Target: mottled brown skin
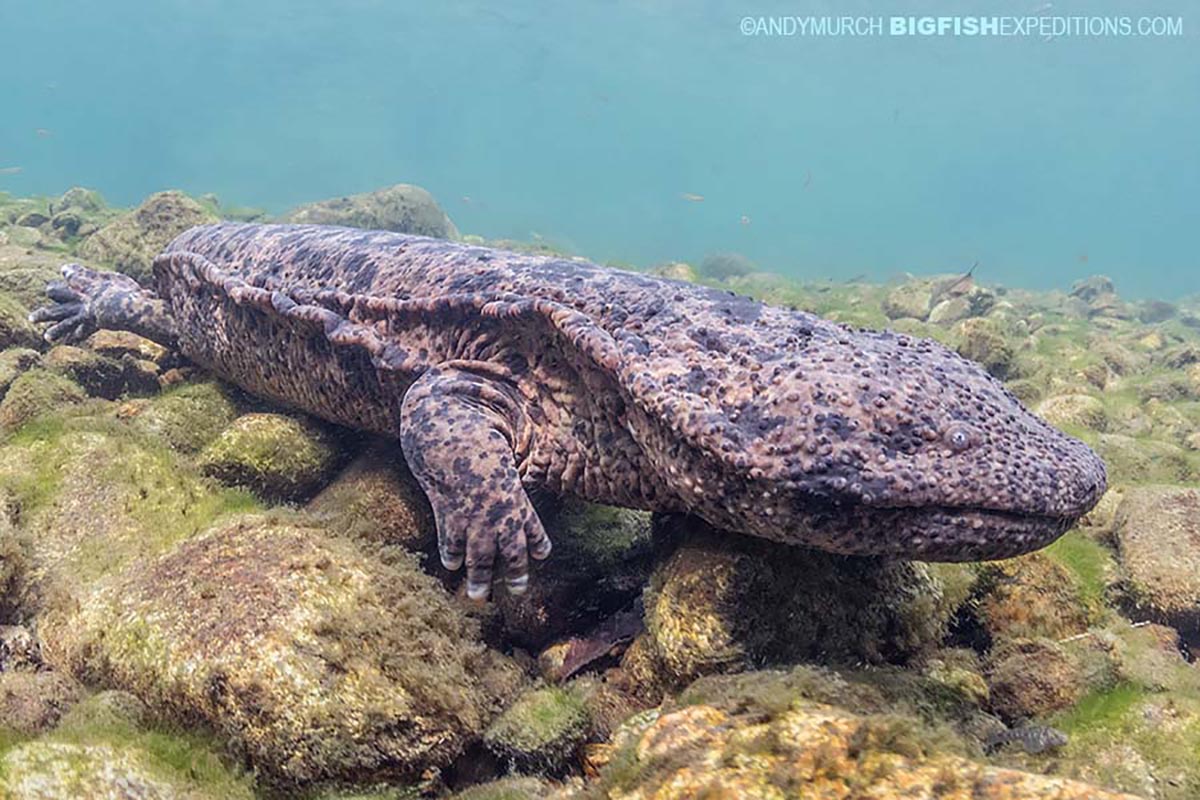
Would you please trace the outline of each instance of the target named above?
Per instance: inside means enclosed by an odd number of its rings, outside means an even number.
[[[57,304],[35,312],[34,320],[51,322],[49,340],[78,339],[97,327],[131,330],[168,345],[245,389],[350,427],[399,436],[405,456],[435,509],[442,560],[452,570],[466,561],[471,596],[486,596],[498,553],[510,587],[518,592],[527,584],[527,556],[546,557],[551,546],[526,492],[538,488],[614,505],[697,514],[718,527],[841,553],[886,555],[927,560],[972,560],[1013,556],[1050,543],[1095,504],[1105,487],[1105,468],[1092,451],[1034,416],[984,370],[935,343],[890,332],[858,330],[709,288],[605,268],[581,261],[531,256],[400,234],[314,226],[218,224],[191,229],[177,238],[155,262],[155,292],[122,277],[69,265],[48,294]]]

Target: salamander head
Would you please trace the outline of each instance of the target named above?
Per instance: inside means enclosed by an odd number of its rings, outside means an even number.
[[[956,561],[1007,557],[1042,547],[1059,536],[1095,505],[1107,485],[1104,464],[1088,447],[1037,418],[982,368],[936,343],[890,332],[855,331],[818,320],[804,346],[721,393],[721,414],[692,420],[698,468],[684,470],[683,491],[695,512],[717,524],[761,536],[845,553],[888,554],[918,559]]]

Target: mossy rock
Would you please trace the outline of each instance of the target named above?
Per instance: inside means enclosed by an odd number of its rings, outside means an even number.
[[[914,280],[899,286],[890,291],[882,303],[882,310],[889,319],[895,320],[904,318],[908,318],[924,321],[928,316],[932,302],[933,288],[932,282],[926,280],[918,281]]]
[[[37,351],[27,348],[11,348],[0,352],[0,398],[6,392],[18,376],[40,363],[41,355]]]
[[[217,216],[183,193],[176,191],[165,191],[148,196],[136,209],[114,220],[86,239],[78,251],[84,257],[110,266],[140,281],[146,281],[150,276],[152,261],[172,239],[189,228],[218,221]]]
[[[81,687],[70,677],[54,671],[0,671],[0,726],[25,736],[32,736],[46,731],[56,725],[66,711],[82,697]]]
[[[245,487],[265,498],[276,500],[298,500],[310,496],[331,477],[341,458],[340,450],[331,435],[315,423],[298,417],[271,413],[253,413],[239,417],[198,455],[198,464],[203,472],[227,485]]]
[[[484,735],[484,742],[495,754],[524,769],[543,770],[554,773],[564,770],[570,757],[582,743],[588,731],[589,717],[581,693],[571,687],[544,687],[525,692],[491,724]]]
[[[121,712],[139,701],[122,693],[102,692],[75,705],[51,733],[32,741],[0,743],[0,796],[14,800],[42,800],[46,798],[110,798],[126,800],[252,800],[255,796],[252,778],[225,760],[213,742],[200,733],[147,725],[141,716]]]
[[[84,388],[89,395],[109,399],[116,399],[125,395],[147,395],[157,392],[159,388],[157,365],[150,361],[135,359],[127,355],[117,359],[108,357],[88,349],[67,345],[57,345],[45,354],[42,364],[46,369],[65,375]]]
[[[0,294],[0,349],[15,347],[41,349],[45,345],[40,332],[28,319],[30,309],[8,294]]]
[[[928,567],[917,563],[846,557],[786,547],[723,534],[696,524],[684,543],[654,575],[645,600],[647,630],[671,678],[683,682],[703,674],[742,670],[752,663],[783,663],[816,659],[831,663],[903,661],[922,651],[936,647],[945,634],[957,602],[948,601],[942,583]]]
[[[547,781],[534,777],[514,776],[500,779],[468,788],[451,796],[450,800],[539,800],[553,796],[560,797],[564,795],[555,791],[556,787]]]
[[[237,418],[238,410],[230,391],[223,385],[214,381],[201,381],[174,387],[158,396],[137,412],[132,421],[133,427],[146,435],[160,440],[173,450],[188,454],[197,453],[212,442]]]
[[[1188,487],[1168,486],[1143,486],[1129,489],[1119,505],[1115,527],[1121,565],[1127,578],[1131,599],[1144,614],[1190,633],[1200,632],[1200,490]]]
[[[652,275],[673,280],[678,280],[693,283],[699,279],[699,275],[696,269],[687,263],[681,262],[669,262],[655,267],[650,271]]]
[[[47,302],[45,290],[48,283],[62,279],[60,268],[65,259],[62,255],[30,250],[31,244],[20,246],[13,240],[9,245],[0,245],[0,296],[10,297],[25,308],[30,310]],[[38,241],[35,230],[34,242]]]
[[[67,406],[83,403],[87,398],[85,391],[75,382],[69,378],[41,368],[36,368],[25,372],[14,379],[0,404],[0,430],[12,432],[35,418],[56,412]]]
[[[1061,645],[1050,639],[1019,639],[1009,639],[994,649],[990,655],[987,676],[991,708],[1009,723],[1045,715],[1068,708],[1078,701],[1086,689],[1085,676],[1078,661]]]
[[[422,553],[429,549],[437,537],[431,508],[419,486],[408,470],[402,453],[397,443],[377,442],[350,464],[307,505],[307,510],[333,532],[370,544],[384,546],[398,546],[415,553]]]
[[[1063,427],[1082,427],[1097,431],[1105,431],[1108,426],[1108,418],[1104,403],[1097,398],[1084,394],[1068,394],[1048,397],[1036,407],[1036,413],[1052,425]]]
[[[955,348],[959,354],[982,365],[990,374],[1002,380],[1007,378],[1013,372],[1014,360],[1014,349],[1001,325],[993,319],[973,318],[962,321],[955,327],[954,334]]]
[[[480,643],[477,628],[433,580],[412,565],[384,564],[366,557],[350,543],[298,519],[259,516],[232,521],[187,540],[156,560],[143,562],[102,585],[75,612],[62,615],[45,637],[56,641],[55,658],[60,665],[108,685],[124,688],[184,720],[203,720],[275,782],[291,786],[309,782],[359,780],[369,776],[411,778],[430,768],[445,766],[484,730],[503,698],[515,693],[522,680],[520,670]]]
[[[129,357],[137,360],[148,361],[158,364],[166,360],[169,352],[164,346],[131,332],[105,330],[95,331],[86,341],[87,349],[109,358],[118,359]]]
[[[614,752],[589,795],[666,800],[700,797],[735,797],[754,798],[817,797],[844,800],[862,797],[970,797],[976,800],[1008,800],[1015,797],[1054,800],[1105,800],[1119,796],[1089,785],[981,764],[947,748],[945,739],[913,717],[893,714],[858,715],[828,704],[797,701],[767,713],[694,704],[635,717],[614,738]]]
[[[304,224],[336,225],[374,230],[383,230],[446,239],[455,239],[459,236],[457,229],[430,193],[420,187],[406,184],[399,184],[371,192],[322,201],[298,207],[284,215],[283,221]]]
[[[1152,439],[1140,438],[1111,433],[1099,435],[1089,442],[1104,461],[1111,481],[1133,484],[1177,483],[1190,481],[1200,474],[1184,450],[1177,445]]]
[[[0,486],[19,519],[24,558],[17,595],[26,615],[68,610],[85,601],[94,585],[134,562],[160,554],[224,514],[253,507],[253,499],[243,493],[224,490],[198,477],[175,454],[129,438],[114,423],[98,418],[83,417],[65,420],[49,420],[31,426],[0,449]],[[39,628],[45,649],[52,650],[58,645],[45,623]]]
[[[1083,632],[1103,611],[1102,598],[1085,590],[1080,577],[1069,568],[1044,552],[1036,552],[1017,558],[983,564],[976,567],[980,579],[976,587],[975,614],[992,642],[1016,638],[1043,637],[1059,639]]]

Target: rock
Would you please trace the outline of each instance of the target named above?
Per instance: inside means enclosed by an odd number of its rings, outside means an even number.
[[[86,239],[79,249],[81,256],[110,266],[140,281],[146,281],[150,276],[152,261],[173,238],[191,227],[218,221],[216,216],[182,192],[166,191],[149,196],[133,211],[114,220]]]
[[[40,211],[30,211],[17,218],[16,225],[29,228],[39,228],[51,220],[47,214]]]
[[[0,296],[10,296],[26,309],[32,309],[46,303],[45,288],[49,282],[62,279],[59,268],[65,259],[61,256],[27,249],[32,243],[21,247],[10,241],[10,246],[0,246]]]
[[[104,356],[90,350],[68,345],[56,345],[48,351],[41,364],[47,369],[66,376],[82,387],[90,396],[114,399],[128,394],[137,395],[147,395],[158,391],[157,366],[152,362],[138,360],[125,356],[118,360]]]
[[[53,727],[72,705],[80,699],[82,691],[75,681],[57,672],[45,671],[36,672],[20,671],[10,672],[0,672],[0,725],[23,735],[32,736],[46,731]]]
[[[990,374],[1002,380],[1006,379],[1013,370],[1014,352],[1000,325],[993,320],[984,318],[973,318],[962,321],[954,330],[955,347],[959,354],[982,365]]]
[[[1188,633],[1200,632],[1200,489],[1173,486],[1141,486],[1128,489],[1118,508],[1115,528],[1121,566],[1126,574],[1132,599],[1142,612]]]
[[[528,691],[522,695],[491,724],[484,735],[484,742],[495,754],[522,769],[559,773],[567,766],[567,762],[582,743],[588,731],[589,718],[583,701],[578,692],[569,687],[546,687]]]
[[[1010,724],[1070,707],[1082,697],[1084,689],[1083,675],[1078,664],[1062,646],[1049,639],[1016,638],[1006,641],[991,653],[987,673],[991,708]]]
[[[479,642],[477,628],[432,580],[413,566],[386,565],[363,556],[354,546],[302,521],[260,516],[234,520],[187,539],[161,557],[126,570],[117,579],[100,584],[86,602],[57,618],[43,638],[57,642],[53,652],[59,665],[137,694],[154,708],[172,711],[182,720],[199,720],[219,731],[261,771],[282,784],[356,779],[364,775],[411,778],[427,769],[445,766],[482,732],[504,698],[516,693],[522,679],[519,669]]]
[[[39,646],[35,636],[25,626],[11,625],[0,625],[0,673],[20,671],[33,672],[42,666]]]
[[[936,645],[944,635],[956,603],[949,603],[942,584],[926,565],[866,558],[851,558],[781,546],[716,532],[700,523],[685,522],[696,527],[681,547],[655,572],[645,598],[647,632],[669,676],[678,683],[705,674],[743,670],[751,663],[782,663],[816,659],[831,663],[901,661]]]
[[[40,332],[28,319],[29,310],[11,295],[0,293],[0,350],[14,347],[39,349],[45,345]]]
[[[446,239],[458,239],[458,230],[430,193],[420,187],[407,184],[398,184],[393,186],[366,193],[322,201],[298,207],[285,214],[282,221],[305,224],[337,225],[376,230],[383,230]]]
[[[298,417],[269,413],[254,413],[239,417],[199,454],[198,463],[204,473],[227,485],[246,487],[266,498],[282,500],[298,500],[312,495],[332,474],[340,459],[340,453],[331,435],[315,423]]]
[[[415,553],[426,552],[437,540],[431,507],[409,470],[397,443],[378,441],[356,459],[308,504],[307,510],[333,532],[366,543],[385,546],[394,545]]]
[[[746,257],[738,253],[714,253],[706,256],[702,259],[697,269],[698,274],[712,279],[723,280],[750,275],[756,271],[754,264]]]
[[[1095,612],[1089,605],[1075,576],[1044,552],[1035,552],[1017,558],[982,564],[978,566],[979,578],[975,611],[980,623],[994,642],[1011,639],[1038,637],[1061,639],[1087,630]]]
[[[1105,462],[1110,481],[1115,483],[1130,482],[1169,483],[1186,482],[1195,478],[1195,474],[1184,450],[1175,444],[1154,440],[1109,433],[1098,435],[1092,445]]]
[[[928,318],[932,301],[933,287],[931,282],[913,280],[891,290],[885,298],[882,304],[882,310],[889,319],[910,318],[923,321]]]
[[[691,265],[681,262],[670,262],[656,266],[650,270],[651,274],[658,277],[689,282],[696,282],[699,276],[697,272]]]
[[[450,800],[540,800],[555,797],[563,797],[563,793],[555,792],[555,785],[536,777],[513,776],[503,778],[474,786],[452,795]]]
[[[1179,312],[1173,304],[1160,300],[1152,299],[1139,302],[1135,306],[1137,319],[1144,324],[1156,324],[1172,318]]]
[[[159,780],[137,755],[123,752],[107,745],[85,745],[51,742],[32,742],[9,750],[0,761],[0,787],[12,800],[35,800],[72,797],[113,798],[120,800],[172,800],[185,796],[172,786]]]
[[[19,375],[40,363],[41,356],[37,351],[26,348],[11,348],[0,352],[0,398],[4,394]]]
[[[636,716],[614,739],[617,751],[599,777],[604,795],[632,800],[672,800],[699,797],[734,797],[754,799],[806,797],[848,800],[852,798],[959,797],[981,800],[1037,799],[1070,800],[1102,800],[1126,797],[1077,782],[979,764],[945,748],[945,742],[912,718],[889,715],[860,716],[825,704],[797,702],[765,715],[723,710],[706,704]]]
[[[119,360],[124,357],[161,364],[167,358],[168,350],[160,344],[128,331],[120,331],[98,330],[89,337],[86,343],[88,349],[103,356]]]
[[[947,325],[970,317],[972,313],[972,305],[967,297],[952,297],[939,301],[933,306],[928,315],[928,320],[931,324],[940,325]]]
[[[71,210],[88,215],[96,215],[106,211],[108,207],[101,195],[97,191],[79,187],[71,187],[51,205],[56,212]]]
[[[203,381],[177,386],[150,401],[132,417],[135,428],[151,436],[161,439],[166,445],[179,452],[189,454],[197,453],[212,442],[237,418],[238,410],[228,389],[215,381]]]
[[[1089,317],[1104,317],[1116,319],[1129,319],[1132,315],[1127,305],[1120,300],[1116,293],[1112,280],[1105,276],[1093,276],[1075,283],[1072,289],[1071,296],[1083,302]]]
[[[1047,398],[1037,406],[1036,413],[1051,424],[1060,427],[1080,427],[1098,431],[1107,430],[1108,420],[1104,404],[1097,398],[1084,394],[1065,394]]]
[[[0,404],[0,431],[14,431],[32,419],[55,411],[63,406],[83,403],[86,399],[86,393],[78,384],[66,377],[44,369],[37,368],[26,371],[13,381]]]

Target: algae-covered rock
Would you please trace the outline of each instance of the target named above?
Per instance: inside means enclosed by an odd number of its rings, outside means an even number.
[[[979,363],[992,375],[1002,380],[1008,378],[1013,369],[1014,350],[1001,325],[994,320],[983,318],[973,318],[962,321],[954,330],[955,349],[963,356]]]
[[[371,192],[322,201],[298,207],[284,215],[283,221],[305,224],[337,225],[375,230],[383,230],[446,239],[458,239],[458,230],[430,193],[420,187],[407,184],[398,184]]]
[[[203,472],[228,485],[246,487],[266,498],[285,500],[301,499],[312,494],[331,476],[340,459],[339,449],[330,434],[313,422],[293,416],[270,413],[254,413],[239,417],[199,454],[198,462]]]
[[[182,192],[166,191],[150,195],[133,211],[116,219],[86,239],[78,251],[82,256],[110,266],[140,281],[144,281],[150,277],[152,261],[173,238],[191,227],[219,221],[215,215]]]
[[[518,670],[479,642],[477,629],[430,578],[411,565],[386,565],[365,557],[354,545],[302,522],[269,517],[251,517],[227,523],[182,542],[174,550],[103,585],[74,613],[64,615],[53,631],[58,662],[78,673],[134,692],[155,707],[207,723],[244,753],[259,769],[283,783],[360,778],[370,775],[413,776],[428,768],[445,765],[482,732],[503,697],[515,691],[521,680]]]
[[[1036,413],[1047,421],[1056,426],[1068,426],[1088,428],[1097,431],[1106,431],[1108,420],[1104,404],[1097,398],[1084,394],[1068,394],[1048,397],[1036,407]]]
[[[647,629],[666,668],[674,680],[687,680],[703,674],[744,669],[749,663],[798,661],[817,658],[833,662],[902,660],[941,641],[953,610],[937,577],[923,564],[866,558],[852,558],[779,546],[718,533],[701,526],[654,575],[645,600]]]
[[[1061,645],[1050,639],[1008,639],[990,654],[987,675],[991,708],[1007,721],[1012,722],[1043,715],[1070,707],[1081,697],[1085,688],[1084,676],[1079,664]]]
[[[695,268],[688,264],[683,262],[670,262],[656,266],[651,270],[651,274],[656,276],[674,280],[679,280],[689,282],[697,282],[699,275]]]
[[[49,735],[0,750],[0,796],[14,800],[46,800],[62,798],[106,798],[113,800],[250,800],[254,797],[251,777],[224,761],[208,740],[196,733],[147,726],[142,713],[130,713],[141,705],[137,699],[123,693],[101,692],[75,705]]]
[[[40,363],[41,356],[37,351],[26,348],[11,348],[0,352],[0,398],[6,392],[19,375]]]
[[[186,454],[196,453],[211,443],[237,418],[238,410],[229,390],[215,381],[200,381],[173,387],[138,410],[131,421],[134,427],[147,435],[157,438],[173,449]]]
[[[308,504],[307,510],[333,532],[362,541],[382,545],[398,545],[412,552],[421,553],[430,547],[436,536],[432,512],[421,489],[409,472],[399,447],[396,443],[379,441],[352,462]]]
[[[0,294],[0,350],[12,347],[41,348],[44,344],[40,331],[28,320],[30,310],[9,294]]]
[[[25,372],[14,379],[0,404],[0,430],[7,431],[15,430],[34,418],[51,413],[64,406],[82,403],[87,397],[83,389],[69,378],[44,369],[37,368]]]
[[[975,612],[992,641],[1014,638],[1043,637],[1061,639],[1084,631],[1099,612],[1098,604],[1085,594],[1078,578],[1068,568],[1043,552],[1037,552],[1016,558],[983,564],[978,567],[979,579],[976,590],[978,594]]]
[[[127,355],[118,359],[105,356],[91,350],[68,345],[57,345],[45,354],[42,364],[46,369],[65,375],[84,388],[89,395],[109,399],[115,399],[127,394],[144,395],[156,392],[159,387],[157,366],[152,362],[135,359]]]
[[[162,345],[128,331],[112,331],[103,329],[95,332],[87,340],[86,345],[88,349],[109,358],[120,359],[126,356],[139,360],[161,363],[166,359],[169,351]]]
[[[1125,572],[1132,598],[1141,610],[1157,619],[1190,632],[1200,631],[1200,489],[1174,486],[1143,486],[1129,489],[1119,505],[1115,527],[1121,565]]]
[[[0,726],[24,735],[33,735],[44,732],[54,726],[68,709],[81,698],[82,692],[78,684],[71,678],[60,673],[51,671],[0,671]]]
[[[932,282],[925,280],[920,281],[914,280],[899,286],[890,291],[882,303],[882,310],[889,319],[911,318],[918,320],[925,320],[929,314],[933,293],[933,286]]]
[[[582,695],[571,687],[545,687],[525,692],[491,724],[484,735],[484,743],[497,755],[524,769],[536,769],[557,772],[565,768],[567,760],[584,740],[588,730],[589,719]]]
[[[0,625],[0,672],[35,671],[42,666],[39,645],[35,636],[27,627],[18,625]],[[7,592],[12,586],[0,582],[0,590]]]
[[[46,302],[45,289],[48,283],[61,279],[60,267],[65,260],[62,256],[29,249],[10,241],[9,245],[0,244],[0,294],[10,296],[26,309],[32,309]],[[35,242],[37,237],[34,231]]]
[[[511,776],[474,786],[452,795],[450,800],[541,800],[552,796],[566,798],[572,795],[557,790],[554,785],[540,778],[521,776]]]
[[[796,702],[765,715],[698,705],[636,717],[615,737],[616,751],[601,774],[598,792],[613,797],[666,800],[700,797],[734,797],[762,800],[787,797],[807,797],[846,800],[853,798],[958,797],[980,800],[1052,799],[1057,800],[1101,800],[1122,797],[1079,782],[983,765],[945,748],[945,741],[911,717],[884,714],[862,716],[822,703]]]
[[[1191,481],[1197,474],[1182,447],[1172,443],[1144,438],[1137,438],[1120,434],[1107,433],[1098,435],[1092,443],[1094,448],[1104,461],[1110,478],[1113,482],[1128,483],[1172,483]]]

